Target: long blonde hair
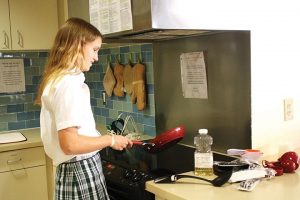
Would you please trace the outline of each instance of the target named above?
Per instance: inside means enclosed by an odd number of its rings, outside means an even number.
[[[69,18],[65,23],[59,30],[56,35],[52,48],[51,48],[39,88],[38,87],[37,95],[35,100],[35,104],[41,105],[41,96],[47,84],[52,81],[52,84],[60,80],[64,74],[70,74],[75,71],[82,71],[83,64],[84,60],[83,51],[82,49],[85,44],[93,41],[99,37],[102,38],[100,31],[95,27],[89,23],[81,19],[77,18]],[[72,70],[74,69],[80,69],[78,70]]]

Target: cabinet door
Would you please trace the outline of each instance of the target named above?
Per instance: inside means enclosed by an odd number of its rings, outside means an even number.
[[[47,188],[47,183],[45,174],[46,172],[46,166],[40,166],[38,167],[28,168],[0,173],[0,199],[3,200],[44,200],[48,199]]]
[[[58,29],[57,1],[58,0],[28,0],[24,1],[16,0],[9,0],[10,4],[11,33],[12,35],[12,50],[20,50],[24,49],[28,50],[41,49],[50,49],[54,40],[55,35]]]
[[[9,9],[8,0],[0,0],[0,37],[0,49],[3,50],[9,49],[11,48],[10,37],[10,28],[9,13]]]

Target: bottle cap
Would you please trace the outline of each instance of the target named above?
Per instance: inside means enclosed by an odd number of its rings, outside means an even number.
[[[206,129],[199,129],[198,132],[200,134],[207,134],[208,132],[208,130]]]

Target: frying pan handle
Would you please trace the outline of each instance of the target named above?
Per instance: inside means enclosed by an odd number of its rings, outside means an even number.
[[[134,140],[132,141],[134,145],[143,145],[144,142],[142,141]]]

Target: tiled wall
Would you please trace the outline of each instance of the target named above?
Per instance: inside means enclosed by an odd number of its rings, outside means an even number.
[[[156,136],[155,121],[154,83],[153,77],[152,46],[151,44],[139,44],[127,46],[102,49],[99,53],[99,62],[95,63],[89,72],[85,72],[86,81],[90,88],[91,92],[91,102],[96,121],[98,123],[108,125],[117,118],[120,113],[125,113],[124,116],[131,115],[134,119],[137,125],[139,132],[142,132],[152,136]],[[33,104],[34,97],[47,56],[47,52],[19,52],[15,53],[1,53],[1,59],[5,59],[6,57],[15,58],[24,58],[25,76],[26,92],[15,94],[0,94],[0,131],[12,130],[36,127],[39,127],[39,119],[40,107]],[[146,67],[146,85],[147,103],[146,108],[142,111],[138,111],[135,104],[132,104],[129,95],[125,95],[124,97],[117,97],[113,96],[107,98],[107,103],[103,105],[102,94],[104,90],[102,81],[105,74],[108,61],[110,60],[112,69],[116,62],[116,58],[118,58],[122,64],[126,64],[130,57],[133,64],[136,63],[138,58],[141,58],[142,62]]]

